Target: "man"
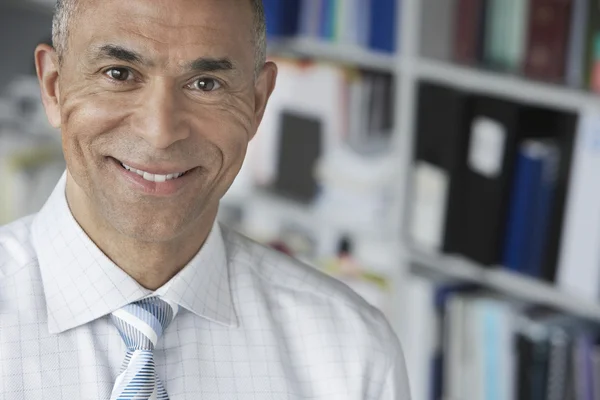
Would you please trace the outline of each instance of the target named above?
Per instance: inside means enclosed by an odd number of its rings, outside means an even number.
[[[67,171],[40,213],[0,229],[0,399],[328,399],[409,399],[401,347],[384,318],[345,286],[297,262],[254,243],[214,223],[219,203],[240,169],[248,144],[257,130],[276,80],[277,66],[266,61],[264,16],[261,0],[62,0],[58,4],[54,27],[54,48],[41,44],[34,53],[44,103],[50,123],[61,130]]]

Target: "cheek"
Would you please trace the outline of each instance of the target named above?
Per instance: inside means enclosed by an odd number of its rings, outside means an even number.
[[[221,153],[222,168],[227,170],[239,168],[243,162],[249,141],[252,136],[252,120],[247,113],[241,112],[237,108],[223,106],[219,108],[218,112],[214,112],[210,113],[211,116],[203,121],[203,125],[211,127],[209,130],[203,129],[207,139],[217,147]]]
[[[103,156],[94,152],[107,139],[102,136],[120,125],[128,117],[127,109],[120,101],[94,93],[87,93],[82,90],[75,89],[65,94],[62,106],[62,126],[63,144],[66,158],[82,157],[93,158]]]

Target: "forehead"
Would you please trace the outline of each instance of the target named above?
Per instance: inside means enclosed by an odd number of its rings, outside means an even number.
[[[79,0],[81,6],[79,15],[71,31],[71,42],[76,50],[80,52],[105,43],[123,45],[143,52],[160,63],[186,62],[199,56],[230,57],[241,63],[246,62],[253,63],[253,17],[250,1],[239,0]]]

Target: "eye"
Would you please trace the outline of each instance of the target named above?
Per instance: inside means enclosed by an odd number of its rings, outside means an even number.
[[[221,88],[221,84],[215,79],[209,78],[201,78],[191,83],[188,87],[194,90],[198,90],[206,92],[211,92],[217,90]]]
[[[132,79],[134,77],[133,76],[132,72],[125,68],[110,68],[104,72],[105,75],[112,79],[116,81],[124,82]]]

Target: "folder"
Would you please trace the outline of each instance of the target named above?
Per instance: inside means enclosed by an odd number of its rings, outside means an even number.
[[[456,213],[456,218],[461,221],[462,236],[460,252],[471,259],[485,266],[490,266],[501,262],[502,245],[505,235],[507,212],[514,167],[516,158],[517,142],[521,109],[517,104],[499,99],[482,96],[477,96],[473,103],[473,110],[469,126],[469,145],[467,157],[467,169],[464,177],[463,200],[451,213]]]
[[[462,226],[460,215],[452,212],[462,205],[463,184],[466,167],[466,158],[468,139],[468,124],[471,98],[465,93],[448,87],[422,81],[418,88],[418,96],[416,128],[415,168],[412,192],[414,196],[412,202],[410,235],[414,243],[433,251],[441,250],[452,253],[461,250]]]

